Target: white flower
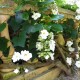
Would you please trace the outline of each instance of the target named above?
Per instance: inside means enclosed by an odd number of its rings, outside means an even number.
[[[59,14],[58,13],[58,9],[52,9],[52,13],[55,15]]]
[[[66,2],[66,4],[70,5],[74,5],[75,4],[75,0],[65,0]]]
[[[23,50],[25,51],[21,51],[21,59],[25,61],[31,60],[29,59],[32,58],[32,54],[30,53],[29,52],[29,51]]]
[[[55,41],[54,40],[50,40],[49,43],[50,51],[51,49],[54,53],[55,47]]]
[[[80,9],[80,0],[76,0],[75,5],[76,3],[77,7],[79,7]]]
[[[80,47],[78,47],[79,52],[80,51]]]
[[[72,41],[67,41],[66,46],[71,47],[73,43]]]
[[[17,74],[18,72],[19,74],[19,69],[15,69],[13,72]]]
[[[40,13],[36,13],[34,12],[32,16],[33,19],[36,20],[41,17],[41,14]]]
[[[51,31],[50,33],[49,36],[50,34],[52,41],[54,39],[54,35]]]
[[[49,55],[46,55],[45,58],[46,60],[49,59]]]
[[[74,5],[75,4],[75,0],[66,0],[66,4],[70,5]]]
[[[42,29],[39,36],[43,39],[46,39],[49,34],[47,30],[44,29],[43,31]]]
[[[80,14],[80,9],[79,7],[76,11],[77,14]]]
[[[54,53],[52,53],[50,54],[51,60],[54,60]]]
[[[66,60],[66,61],[71,67],[72,62],[72,58],[67,57]]]
[[[20,53],[18,52],[14,52],[14,55],[12,57],[13,62],[19,61],[21,56],[20,57]]]
[[[76,15],[75,18],[76,20],[80,20],[80,15]]]
[[[67,49],[71,52],[74,52],[75,50],[75,48],[71,47],[70,47]]]
[[[75,64],[79,69],[80,67],[80,60],[78,62],[77,60]]]
[[[30,71],[27,69],[25,69],[25,73],[28,73]]]
[[[36,46],[37,50],[39,50],[43,49],[43,46],[41,42],[36,42]]]
[[[76,59],[79,59],[79,54],[76,54]]]

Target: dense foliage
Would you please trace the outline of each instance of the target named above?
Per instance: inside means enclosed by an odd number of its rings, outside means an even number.
[[[68,63],[71,67],[72,62],[72,58],[74,61],[79,59],[78,57],[77,59],[73,57],[73,54],[76,50],[75,49],[75,45],[74,43],[77,38],[78,38],[79,34],[79,25],[77,26],[75,26],[75,22],[77,22],[80,18],[78,14],[78,17],[74,16],[74,19],[64,19],[65,16],[64,15],[59,13],[58,8],[59,7],[70,9],[70,10],[75,11],[80,7],[76,5],[78,4],[68,4],[68,1],[66,4],[66,0],[65,1],[63,0],[15,0],[13,1],[17,4],[17,8],[15,10],[15,15],[10,17],[10,19],[8,21],[9,29],[10,33],[11,41],[13,44],[15,48],[15,51],[20,52],[23,50],[29,50],[32,55],[32,59],[39,58],[37,59],[48,60],[50,57],[53,60],[57,59],[55,58],[62,60],[63,63]],[[8,53],[9,47],[7,49],[7,45],[8,39],[7,41],[4,37],[0,37],[0,44],[2,44],[3,41],[4,43],[3,48],[2,45],[0,46],[0,50],[4,52]],[[56,53],[60,53],[59,52],[57,48],[59,47],[55,44],[57,44],[58,42],[59,46],[64,46],[62,47],[64,50],[62,55]],[[5,23],[1,23],[3,24],[0,24],[0,33],[5,27]],[[28,5],[25,11],[24,11],[21,9],[25,6]],[[69,58],[71,62],[69,63]],[[77,11],[78,13],[80,12],[78,11]],[[61,58],[62,56],[63,60]],[[78,49],[78,44],[77,47]],[[79,49],[80,51],[80,46]],[[59,55],[58,57],[56,56]],[[74,55],[76,56],[75,54]]]

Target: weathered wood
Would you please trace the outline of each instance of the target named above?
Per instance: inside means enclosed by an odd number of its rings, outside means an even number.
[[[52,69],[48,71],[47,72],[40,75],[39,76],[32,79],[30,80],[52,80],[56,79],[59,75],[61,71],[61,69],[57,68],[53,69]],[[26,78],[25,80],[27,80]]]
[[[56,66],[62,70],[63,71],[69,76],[71,75],[71,70],[65,66],[65,65],[60,62],[62,61],[57,61],[56,64]]]
[[[13,71],[17,66],[11,63],[6,63],[8,64],[1,64],[0,67],[0,71],[1,73],[5,73]]]
[[[0,75],[0,80],[3,80],[3,78],[1,74]]]
[[[25,78],[25,80],[29,80],[32,79],[37,76],[41,74],[46,71],[55,66],[54,62],[53,64],[51,64],[47,66],[42,67],[29,72],[29,73],[20,75],[12,79],[9,80],[19,80],[17,79],[22,80]],[[22,76],[24,75],[24,77]]]
[[[56,43],[56,46],[59,52],[65,63],[68,68],[69,68],[69,66],[66,62],[66,58],[64,54],[63,49],[59,46],[60,45]]]
[[[62,34],[58,34],[57,39],[56,40],[58,44],[64,46],[65,45],[65,41],[63,35]]]
[[[3,79],[4,80],[9,80],[11,78],[18,76],[20,74],[15,74],[14,72],[11,72],[7,73],[2,73]]]
[[[13,1],[9,0],[5,1],[7,0],[4,0],[2,4],[1,2],[1,5],[6,3],[6,1],[9,6],[7,6],[9,7],[5,6],[2,8],[0,8],[0,14],[9,15],[14,15],[14,13],[15,15],[14,10],[17,6]],[[71,15],[71,18],[74,18],[75,12],[71,11],[67,9],[65,9],[58,7],[59,11],[59,13],[65,14],[69,19]],[[37,6],[36,8],[34,4],[34,6],[32,6],[28,4],[21,9],[23,10],[29,10],[30,8],[34,10],[38,10]],[[12,7],[11,5],[12,3]]]
[[[21,75],[17,75],[17,76],[10,79],[8,80],[25,80],[24,75],[25,74],[19,74]]]
[[[0,37],[4,37],[9,40],[7,44],[7,47],[10,47],[9,54],[9,56],[13,55],[14,51],[14,48],[10,40],[10,38],[8,28],[8,24],[6,23],[7,21],[9,17],[8,15],[0,15],[0,23],[1,23],[5,22],[6,24],[6,28],[0,33],[2,35]],[[1,58],[5,64],[4,58],[5,59],[7,58],[3,56],[5,55],[1,56]],[[0,52],[0,54],[1,54],[1,53]]]
[[[18,65],[16,65],[11,62],[11,58],[8,58],[5,60],[4,61],[8,63],[2,64],[0,66],[0,72],[4,72],[4,73],[13,71],[17,66]],[[45,63],[37,62],[38,63],[34,63],[30,64],[32,63],[26,63],[26,62],[23,64],[18,66],[18,67],[22,67],[20,66],[26,67],[32,70],[46,66],[53,64],[56,64],[54,63],[49,62]]]
[[[13,55],[14,51],[14,49],[12,43],[11,44],[9,33],[8,28],[8,24],[6,24],[6,28],[1,32],[1,37],[4,37],[9,40],[7,46],[8,48],[10,45],[9,56],[12,55]],[[5,17],[5,16],[4,15],[4,17]]]
[[[68,75],[70,75],[70,73],[67,67],[63,65],[60,61],[55,62],[57,63],[52,63],[44,65],[41,64],[41,65],[45,67],[38,68],[41,66],[40,65],[40,63],[34,64],[32,65],[28,63],[29,64],[23,64],[23,67],[25,67],[29,68],[30,72],[26,73],[23,72],[22,74],[18,75],[14,75],[13,71],[16,67],[17,69],[17,65],[11,64],[7,64],[3,65],[5,64],[0,65],[0,69],[3,69],[1,71],[4,79],[7,80],[25,80],[23,79],[28,80],[38,80],[36,79],[41,80],[47,80],[45,79],[50,80],[52,80],[56,78],[60,73],[62,71],[63,71]],[[58,68],[55,69],[51,69],[55,67],[56,67]],[[47,76],[49,78],[44,78]],[[2,73],[5,72],[6,71],[6,73]],[[37,66],[38,64],[39,66]],[[21,67],[20,65],[19,67]],[[33,69],[32,67],[33,65]]]

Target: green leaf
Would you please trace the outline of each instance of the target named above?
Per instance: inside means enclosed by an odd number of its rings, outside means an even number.
[[[51,20],[57,21],[58,20],[63,18],[65,16],[61,14],[57,15],[53,15],[51,16]]]
[[[10,48],[10,46],[4,51],[3,52],[4,56],[7,57],[8,57],[9,52]]]
[[[22,32],[17,36],[15,36],[12,40],[13,43],[15,47],[17,46],[24,47],[25,46],[26,36],[24,32]]]
[[[15,10],[15,12],[17,12],[21,10],[23,6],[24,5],[18,5]]]
[[[59,32],[63,32],[63,27],[59,24],[52,24],[52,25],[51,29],[56,32],[59,33]]]
[[[72,39],[77,39],[78,38],[78,34],[77,30],[73,29],[75,30],[72,30],[71,35],[70,35]]]
[[[29,47],[30,50],[34,48],[36,48],[36,43],[38,38],[38,34],[40,33],[36,32],[38,33],[35,33],[30,36]]]
[[[23,12],[22,16],[23,18],[23,20],[28,20],[29,18],[29,14],[27,12]]]
[[[16,22],[15,18],[13,16],[9,21],[9,25],[13,30],[14,32],[18,30],[21,26],[21,24]]]
[[[58,6],[63,7],[61,6],[65,5],[65,0],[55,0]]]
[[[5,37],[0,37],[0,49],[1,51],[5,51],[7,49],[7,45],[8,41]]]
[[[3,62],[0,58],[0,64],[4,63]]]
[[[54,2],[54,0],[45,0],[46,3],[50,3]]]
[[[44,25],[44,29],[48,30],[49,32],[51,29],[51,24],[46,24],[48,25]]]
[[[22,30],[29,34],[30,33],[34,33],[38,31],[43,29],[43,24],[36,24],[34,25],[27,23],[26,22],[23,26]]]
[[[45,5],[46,4],[48,4],[54,2],[54,0],[38,0],[39,2]]]
[[[0,32],[1,32],[5,29],[6,25],[6,23],[2,23],[1,25],[0,23]]]

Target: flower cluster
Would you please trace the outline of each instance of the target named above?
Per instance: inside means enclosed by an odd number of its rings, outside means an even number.
[[[47,59],[51,58],[51,60],[54,60],[54,54],[55,46],[54,35],[51,31],[50,34],[47,30],[43,29],[42,31],[41,29],[39,36],[38,37],[38,41],[36,43],[36,48],[38,52],[39,50],[38,55],[38,57],[42,58],[47,60]]]
[[[76,49],[72,47],[73,43],[73,41],[67,41],[66,46],[68,46],[68,49],[70,52],[71,55],[75,50]],[[78,69],[79,67],[80,69],[80,65],[79,54],[78,53],[76,54],[75,55],[76,58],[75,65]],[[73,61],[72,57],[67,57],[66,60],[67,63],[71,66]]]
[[[31,59],[32,58],[32,54],[30,53],[29,52],[29,51],[23,50],[25,51],[21,51],[21,55],[19,52],[14,52],[14,55],[12,57],[12,61],[15,62],[19,61],[20,60],[27,61]]]
[[[75,6],[80,7],[80,0],[65,0],[65,4],[72,5],[77,5]]]
[[[36,20],[41,17],[41,14],[40,13],[36,13],[34,12],[32,16],[33,19]]]
[[[14,63],[20,60],[25,61],[27,61],[31,59],[32,58],[32,54],[30,53],[28,53],[30,52],[25,50],[23,51],[22,49],[21,53],[17,52],[14,52],[14,55],[12,56],[12,60]],[[20,69],[22,68],[16,68],[13,72],[16,74],[20,73]],[[25,73],[28,73],[30,71],[26,68],[24,68]]]
[[[55,15],[59,14],[58,9],[53,9],[51,10],[54,15]]]
[[[76,20],[80,20],[80,0],[65,0],[65,3],[69,5],[76,5],[77,6],[77,10],[76,11],[77,15],[75,17]]]
[[[65,4],[72,5],[74,5],[76,0],[65,0]]]
[[[20,73],[20,70],[16,68],[13,72],[16,74]],[[24,72],[27,73],[30,71],[26,68],[25,70],[24,68]]]
[[[76,54],[76,58],[75,65],[77,68],[80,68],[80,65],[79,54]],[[74,60],[70,57],[68,57],[67,56],[66,61],[71,67],[73,61]]]
[[[71,57],[67,57],[66,60],[66,61],[71,67],[72,62],[72,58]]]
[[[74,50],[76,49],[72,47],[73,43],[73,41],[67,41],[66,46],[67,46],[69,51],[72,52],[76,51]]]
[[[75,12],[77,13],[77,14],[75,18],[76,20],[80,20],[80,5]],[[80,3],[79,1],[79,6],[80,4]]]

